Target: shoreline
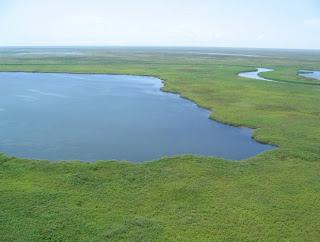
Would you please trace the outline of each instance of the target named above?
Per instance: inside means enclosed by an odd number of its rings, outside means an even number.
[[[185,96],[178,92],[172,91],[166,89],[166,79],[162,79],[161,77],[153,75],[126,74],[122,74],[118,73],[115,74],[111,73],[105,73],[83,72],[59,72],[25,71],[0,71],[0,73],[9,73],[42,74],[67,74],[90,75],[107,75],[122,76],[145,77],[149,77],[157,79],[161,82],[162,86],[159,91],[176,95],[180,98],[193,103],[199,108],[208,111],[209,113],[208,119],[221,124],[237,128],[245,128],[250,129],[251,136],[250,134],[251,139],[258,143],[265,145],[269,145],[273,147],[273,149],[264,151],[258,154],[253,156],[246,159],[238,160],[225,159],[220,157],[214,156],[206,156],[200,155],[186,154],[171,156],[174,157],[186,156],[190,155],[196,157],[207,157],[221,159],[228,161],[235,162],[244,162],[264,153],[273,151],[279,148],[279,145],[266,141],[256,139],[254,134],[256,130],[260,129],[260,127],[251,127],[246,125],[238,124],[222,120],[216,119],[213,114],[214,111],[209,107],[207,107],[200,105],[194,100]],[[126,162],[137,164],[159,161],[167,156],[164,156],[159,159],[148,161],[142,161],[138,162],[128,161]],[[47,161],[51,163],[67,162],[71,162],[74,160],[68,160],[54,161],[38,159],[27,159],[28,160],[34,160]],[[99,161],[99,160],[93,162],[77,160],[78,162],[85,163],[95,163]],[[106,162],[112,161],[116,161],[123,162],[122,160],[102,160]],[[19,159],[26,159],[22,157],[16,157]],[[1,153],[6,155],[8,154],[0,152]]]

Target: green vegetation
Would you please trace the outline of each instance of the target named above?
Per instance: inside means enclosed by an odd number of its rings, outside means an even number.
[[[213,110],[212,118],[235,125],[241,125],[258,128],[253,135],[258,141],[276,144],[279,148],[242,162],[227,161],[215,158],[186,156],[169,158],[142,164],[109,161],[93,163],[67,162],[53,163],[0,156],[0,240],[5,241],[320,241],[320,82],[298,76],[297,71],[301,69],[320,69],[320,51],[301,51],[221,49],[145,49],[139,48],[83,49],[0,49],[0,71],[22,71],[131,74],[158,76],[165,81],[165,91],[178,92],[202,106]],[[252,70],[260,66],[276,69],[271,73],[264,73],[263,77],[286,81],[280,84],[242,78],[235,75],[243,71]],[[202,54],[198,52],[226,52],[261,55],[261,57],[227,56]]]

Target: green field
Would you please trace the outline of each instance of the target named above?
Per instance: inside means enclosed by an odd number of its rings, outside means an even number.
[[[299,77],[296,72],[301,69],[320,70],[320,51],[244,49],[122,48],[65,48],[43,49],[1,48],[0,53],[0,71],[19,71],[132,74],[157,76],[165,81],[165,90],[178,93],[202,106],[212,110],[211,118],[234,125],[257,128],[253,136],[261,142],[276,144],[278,148],[241,162],[228,161],[210,157],[199,157],[187,156],[167,158],[142,164],[110,161],[92,163],[66,162],[51,163],[44,161],[28,160],[1,155],[0,163],[0,241],[300,241],[320,241],[320,81]],[[275,83],[239,78],[236,73],[252,70],[261,66],[275,69],[275,72],[263,73],[264,77],[280,80],[286,83]],[[216,52],[244,54],[253,56],[229,55],[220,55]]]

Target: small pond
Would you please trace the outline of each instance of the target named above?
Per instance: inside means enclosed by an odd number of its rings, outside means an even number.
[[[137,162],[159,159],[164,156],[171,156],[185,154],[190,154],[206,156],[214,156],[237,160],[245,159],[267,150],[273,149],[273,146],[261,144],[251,138],[253,130],[248,128],[232,127],[209,119],[209,111],[198,107],[195,103],[182,98],[178,95],[163,92],[159,89],[163,86],[161,80],[151,77],[116,75],[74,74],[30,73],[8,73],[2,72],[0,78],[0,151],[10,155],[34,159],[95,161],[100,160],[127,160]]]

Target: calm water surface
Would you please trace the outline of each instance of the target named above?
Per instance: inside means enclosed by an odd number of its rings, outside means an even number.
[[[299,72],[299,75],[304,77],[311,78],[318,80],[320,80],[320,71],[307,71],[303,70]]]
[[[257,70],[255,71],[245,72],[239,73],[240,78],[241,77],[260,80],[271,82],[279,82],[277,81],[276,81],[264,78],[259,75],[261,73],[273,71],[272,69],[264,68],[257,68]]]
[[[192,154],[208,156],[215,156],[237,160],[244,159],[273,148],[272,146],[258,143],[251,138],[252,130],[247,128],[239,128],[233,127],[209,120],[209,111],[199,108],[193,103],[173,94],[165,93],[160,90],[162,83],[159,79],[150,77],[114,75],[70,74],[12,73],[0,73],[0,151],[14,156],[30,158],[54,160],[81,160],[85,161],[108,160],[128,160],[138,162],[157,159],[164,156],[170,156],[184,154]]]

